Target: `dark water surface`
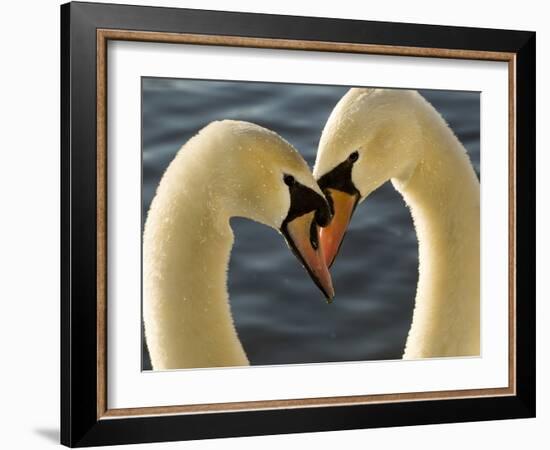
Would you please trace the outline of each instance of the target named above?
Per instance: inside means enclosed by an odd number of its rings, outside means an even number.
[[[231,223],[235,234],[229,274],[229,288],[232,310],[238,332],[251,364],[259,365],[393,359],[401,358],[412,317],[418,272],[417,242],[409,211],[390,183],[386,183],[357,208],[339,256],[331,270],[336,293],[334,304],[326,305],[318,289],[287,247],[283,238],[274,230],[246,219],[233,219]],[[322,129],[332,109],[349,88],[345,87],[243,82],[228,82],[143,78],[143,176],[142,211],[144,220],[160,178],[181,145],[211,121],[222,119],[244,120],[256,123],[277,132],[297,148],[312,168]],[[479,92],[420,91],[445,118],[466,148],[479,176],[480,108]],[[143,346],[143,370],[152,369],[144,341]]]

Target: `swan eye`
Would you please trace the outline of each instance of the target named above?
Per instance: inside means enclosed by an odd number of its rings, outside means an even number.
[[[356,162],[358,160],[359,156],[357,150],[349,155],[348,160],[349,161],[352,163]]]
[[[283,179],[285,184],[289,186],[290,186],[294,185],[295,181],[295,178],[291,175],[284,175],[284,177]]]

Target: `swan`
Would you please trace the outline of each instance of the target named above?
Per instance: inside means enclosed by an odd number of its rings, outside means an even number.
[[[233,323],[227,290],[227,272],[233,240],[230,218],[237,216],[248,218],[278,230],[328,299],[334,296],[331,279],[318,240],[318,224],[326,225],[330,219],[328,204],[304,160],[294,148],[275,133],[257,125],[239,121],[224,120],[210,123],[179,150],[162,177],[147,215],[143,236],[143,312],[146,341],[154,370],[215,367],[249,365],[248,360]]]
[[[320,239],[328,267],[334,261],[356,206],[389,179],[410,209],[417,235],[419,254],[419,274],[413,317],[403,355],[403,359],[480,355],[480,189],[479,182],[465,149],[434,107],[417,92],[410,90],[351,88],[341,99],[332,112],[322,132],[313,173],[331,206],[334,217],[329,226],[321,229]]]

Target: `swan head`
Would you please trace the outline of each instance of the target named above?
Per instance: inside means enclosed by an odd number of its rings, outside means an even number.
[[[421,158],[419,146],[414,143],[420,138],[420,134],[415,112],[415,104],[419,95],[415,91],[352,88],[341,99],[332,112],[323,130],[313,173],[331,206],[331,212],[334,216],[329,226],[321,229],[320,234],[325,258],[329,268],[335,259],[356,206],[375,190],[388,180],[405,186]]]
[[[219,208],[225,211],[228,217],[245,217],[274,228],[282,234],[290,248],[328,300],[331,301],[334,295],[331,279],[319,241],[318,226],[326,226],[331,220],[329,205],[305,161],[296,149],[276,133],[251,123],[238,121],[225,120],[208,125],[199,135],[209,143],[211,157],[209,187],[215,189]]]

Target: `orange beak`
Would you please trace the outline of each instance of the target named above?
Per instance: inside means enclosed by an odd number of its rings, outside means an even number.
[[[287,223],[283,232],[288,243],[291,248],[307,270],[315,283],[321,289],[330,304],[334,296],[334,291],[330,274],[326,263],[326,259],[323,253],[323,248],[319,243],[319,228],[315,220],[315,212],[311,211],[298,217]]]
[[[342,191],[328,188],[325,193],[332,201],[334,215],[331,221],[327,227],[321,228],[320,235],[320,242],[326,265],[328,268],[332,265],[338,253],[359,197],[355,194],[350,194]]]

